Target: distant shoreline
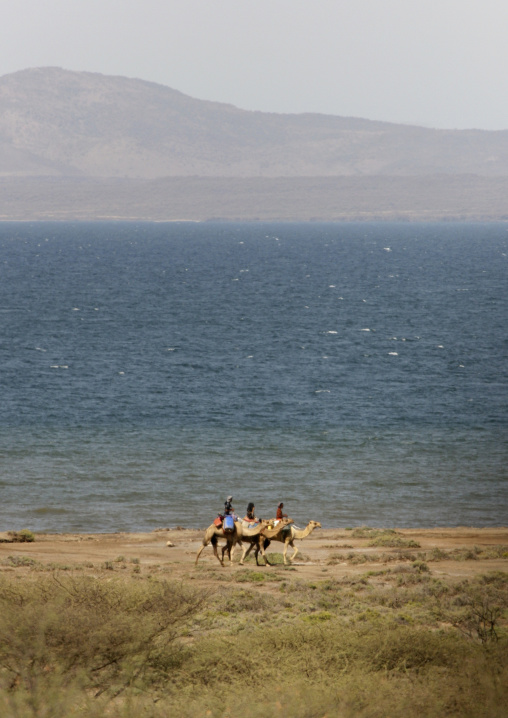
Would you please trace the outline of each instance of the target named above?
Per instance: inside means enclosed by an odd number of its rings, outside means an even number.
[[[153,180],[108,178],[0,177],[0,221],[145,222],[302,222],[315,223],[376,222],[426,223],[445,222],[508,222],[508,176],[489,177],[469,175],[434,175],[430,176],[372,176],[302,177],[164,177]]]

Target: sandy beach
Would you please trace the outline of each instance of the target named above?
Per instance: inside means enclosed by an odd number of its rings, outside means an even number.
[[[393,567],[413,556],[424,554],[427,561],[438,550],[439,560],[430,560],[429,567],[434,576],[445,575],[458,580],[491,571],[508,571],[508,550],[493,558],[488,549],[508,545],[508,527],[489,528],[458,527],[454,528],[395,529],[394,537],[400,546],[372,546],[368,536],[357,536],[359,529],[317,529],[308,537],[296,542],[299,552],[292,566],[302,579],[311,580],[324,577],[337,578],[356,573],[364,573],[369,566],[369,557],[376,558],[377,565],[389,564]],[[162,573],[177,580],[207,581],[205,568],[220,571],[243,571],[253,563],[239,566],[240,550],[236,551],[233,564],[228,564],[223,568],[215,558],[211,545],[205,548],[195,568],[195,558],[205,530],[182,528],[170,529],[160,528],[148,533],[83,534],[37,534],[33,543],[11,542],[8,532],[0,533],[0,571],[10,571],[8,557],[25,557],[46,567],[65,570],[79,568],[87,572],[99,571],[105,567],[119,571],[137,565],[142,573]],[[274,542],[268,550],[268,554],[282,553],[282,543]],[[279,565],[260,570],[284,570]]]

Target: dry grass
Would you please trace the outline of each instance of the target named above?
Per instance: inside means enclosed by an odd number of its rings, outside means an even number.
[[[508,573],[494,572],[458,582],[432,576],[425,561],[417,560],[338,579],[306,580],[280,566],[268,571],[246,568],[232,573],[205,569],[200,572],[211,588],[190,589],[191,582],[172,583],[159,576],[105,568],[88,575],[82,570],[52,572],[12,565],[0,575],[0,715],[4,718],[70,718],[88,716],[126,718],[142,716],[276,717],[382,717],[461,716],[501,718],[508,703],[508,637],[506,627],[508,603]],[[127,564],[122,555],[113,565]]]

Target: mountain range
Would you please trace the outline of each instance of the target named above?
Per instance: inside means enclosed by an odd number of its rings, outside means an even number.
[[[280,114],[248,111],[226,104],[195,99],[168,87],[141,80],[47,67],[24,70],[0,77],[0,219],[53,218],[206,219],[298,219],[431,218],[502,219],[508,216],[508,131],[442,130],[320,114]]]

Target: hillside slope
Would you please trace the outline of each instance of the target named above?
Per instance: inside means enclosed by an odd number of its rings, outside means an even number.
[[[52,68],[41,68],[20,71],[0,78],[0,176],[97,177],[151,179],[175,176],[226,177],[264,177],[413,176],[445,174],[473,174],[487,176],[508,176],[508,131],[437,130],[357,119],[315,114],[288,115],[245,111],[230,105],[193,99],[171,88],[140,80]]]

